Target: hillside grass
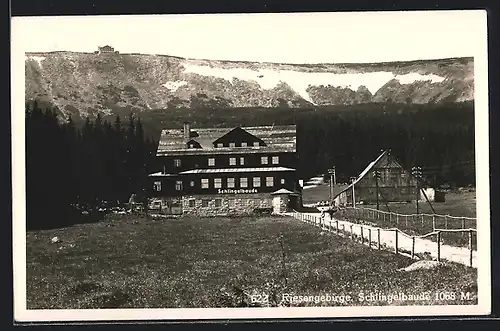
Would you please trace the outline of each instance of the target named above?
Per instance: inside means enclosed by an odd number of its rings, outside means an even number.
[[[432,293],[430,301],[416,302],[391,301],[390,305],[425,304],[464,304],[459,297],[461,291],[475,294],[467,304],[477,304],[477,270],[459,265],[445,264],[435,269],[403,272],[397,270],[412,264],[411,259],[388,252],[373,250],[351,240],[320,232],[317,228],[290,218],[281,217],[245,218],[187,218],[156,220],[147,220],[138,216],[113,216],[102,222],[27,233],[27,309],[159,308],[192,307],[234,307],[257,306],[247,294],[268,294],[269,302],[263,306],[278,306],[283,294],[300,295],[351,295],[354,299],[350,302],[301,303],[297,305],[385,305],[389,302],[358,302],[356,298],[360,292],[390,294],[419,294],[426,291]],[[436,301],[434,294],[439,292],[453,292],[458,296],[454,299]],[[278,239],[281,234],[283,238],[285,272],[283,268],[282,250]],[[60,243],[50,242],[55,235],[61,239]]]

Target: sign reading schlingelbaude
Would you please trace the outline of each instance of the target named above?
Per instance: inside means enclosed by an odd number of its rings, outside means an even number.
[[[257,189],[253,188],[255,189],[220,189],[218,190],[218,194],[243,194],[254,193],[258,193]]]

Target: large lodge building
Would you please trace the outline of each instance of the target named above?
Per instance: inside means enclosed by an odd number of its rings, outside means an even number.
[[[301,203],[301,188],[297,177],[296,134],[296,126],[274,126],[190,129],[190,123],[184,123],[183,129],[167,129],[162,131],[156,156],[159,163],[159,171],[150,175],[152,191],[150,195],[159,203],[159,207],[164,213],[181,214],[193,214],[205,216],[246,214],[263,209],[272,209],[277,212],[292,208]]]

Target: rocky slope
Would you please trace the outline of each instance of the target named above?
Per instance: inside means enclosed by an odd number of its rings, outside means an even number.
[[[25,71],[26,100],[40,99],[53,103],[64,113],[83,117],[101,112],[108,115],[117,110],[146,111],[152,109],[182,108],[289,107],[298,108],[324,105],[355,104],[373,102],[419,103],[472,100],[474,95],[473,58],[463,58],[395,63],[361,64],[309,64],[305,65],[199,60],[160,55],[75,53],[71,52],[54,52],[50,53],[26,53]]]

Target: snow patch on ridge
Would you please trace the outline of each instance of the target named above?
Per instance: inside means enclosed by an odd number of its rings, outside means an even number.
[[[32,60],[36,61],[39,65],[41,68],[42,66],[41,62],[46,59],[44,58],[46,57],[40,56],[26,56],[25,54],[25,60]]]
[[[172,81],[164,84],[162,85],[171,91],[174,92],[180,87],[189,84],[185,81]]]
[[[401,84],[409,84],[413,83],[417,81],[430,81],[433,83],[439,83],[441,82],[446,78],[439,76],[433,74],[423,75],[416,73],[407,73],[409,74],[402,75],[398,75],[393,78],[397,79]]]
[[[402,84],[410,84],[416,81],[430,81],[434,83],[443,81],[446,78],[435,75],[423,75],[416,73],[411,73],[403,75],[395,75],[391,72],[384,72],[384,71],[364,73],[340,74],[324,72],[320,72],[314,73],[289,70],[278,70],[264,69],[254,70],[243,68],[234,68],[226,69],[188,63],[184,63],[185,73],[193,73],[205,76],[211,76],[228,80],[230,83],[235,78],[248,81],[253,81],[257,83],[264,89],[271,89],[277,86],[281,82],[288,84],[294,91],[307,101],[312,102],[308,92],[306,91],[309,86],[329,85],[337,87],[349,88],[355,91],[362,85],[366,87],[373,95],[384,85],[392,79],[396,79]]]

